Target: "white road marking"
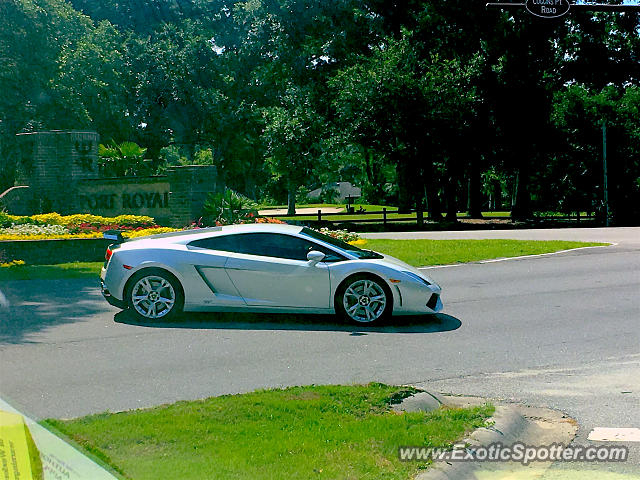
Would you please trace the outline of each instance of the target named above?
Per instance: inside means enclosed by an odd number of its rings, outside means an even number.
[[[619,245],[616,243],[611,243],[608,245],[593,246],[574,248],[576,249],[570,249],[547,253],[512,257],[507,257],[495,259],[483,260],[473,262],[444,265],[429,266],[423,267],[418,267],[418,269],[423,270],[442,268],[449,268],[472,264],[483,264],[501,262],[505,261],[541,257],[554,255],[586,249],[603,248]]]
[[[596,427],[588,434],[588,440],[595,441],[608,441],[631,442],[640,442],[640,428],[614,428]]]

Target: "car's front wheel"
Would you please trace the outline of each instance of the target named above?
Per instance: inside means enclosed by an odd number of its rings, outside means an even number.
[[[371,324],[379,322],[389,316],[392,310],[393,299],[390,291],[383,280],[373,276],[362,274],[351,277],[340,286],[336,294],[335,307],[337,313],[347,320],[360,324]]]
[[[184,303],[184,296],[179,282],[175,276],[164,270],[157,268],[149,268],[136,273],[128,282],[125,294],[126,303],[130,311],[141,320],[165,320],[172,319],[182,311]]]

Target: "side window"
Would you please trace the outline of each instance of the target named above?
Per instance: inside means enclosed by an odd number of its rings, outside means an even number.
[[[314,247],[311,243],[299,238],[287,235],[267,233],[259,233],[255,234],[247,234],[246,237],[250,237],[249,247],[246,253],[265,256],[289,259],[293,260],[306,261],[307,253]]]
[[[301,238],[283,234],[269,233],[247,233],[234,235],[218,236],[194,241],[189,244],[190,246],[215,250],[238,253],[306,261],[308,252],[312,250],[320,251],[326,254],[325,262],[334,262],[346,259],[329,249]]]
[[[261,255],[302,261],[306,261],[308,252],[312,250],[316,250],[326,254],[325,262],[332,262],[345,260],[345,258],[329,249],[317,244],[301,238],[283,234],[255,234],[265,236],[259,243],[263,243],[263,253],[258,253]]]
[[[189,246],[230,252],[243,253],[238,250],[239,245],[237,241],[233,241],[236,236],[229,235],[225,236],[217,236],[193,241],[189,243]]]

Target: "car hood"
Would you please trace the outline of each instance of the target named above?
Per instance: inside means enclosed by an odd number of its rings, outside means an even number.
[[[377,260],[382,263],[390,264],[397,269],[411,272],[423,278],[433,285],[439,285],[423,272],[401,260],[396,258],[389,255],[379,253],[383,256],[383,259]]]

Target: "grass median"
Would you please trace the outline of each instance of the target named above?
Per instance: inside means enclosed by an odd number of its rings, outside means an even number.
[[[538,241],[495,239],[473,240],[403,240],[367,239],[366,242],[359,242],[359,247],[377,251],[397,258],[411,265],[418,267],[472,262],[484,260],[542,254],[587,247],[609,245],[605,243],[567,241]]]
[[[372,383],[367,385],[296,387],[217,397],[119,413],[107,413],[70,420],[47,420],[44,424],[62,433],[127,477],[137,479],[179,478],[184,480],[205,478],[302,479],[316,478],[373,479],[409,479],[427,463],[403,462],[398,459],[398,446],[447,447],[459,440],[467,432],[484,425],[494,408],[488,405],[466,409],[442,408],[433,412],[395,413],[390,406],[416,391],[411,388]]]
[[[357,244],[362,247],[390,255],[417,267],[472,262],[482,260],[550,253],[559,251],[592,246],[603,246],[609,244],[566,241],[534,241],[493,239],[489,240],[402,240],[368,239]],[[0,281],[40,279],[96,278],[100,271],[103,262],[76,262],[51,265],[18,265],[0,268]]]

